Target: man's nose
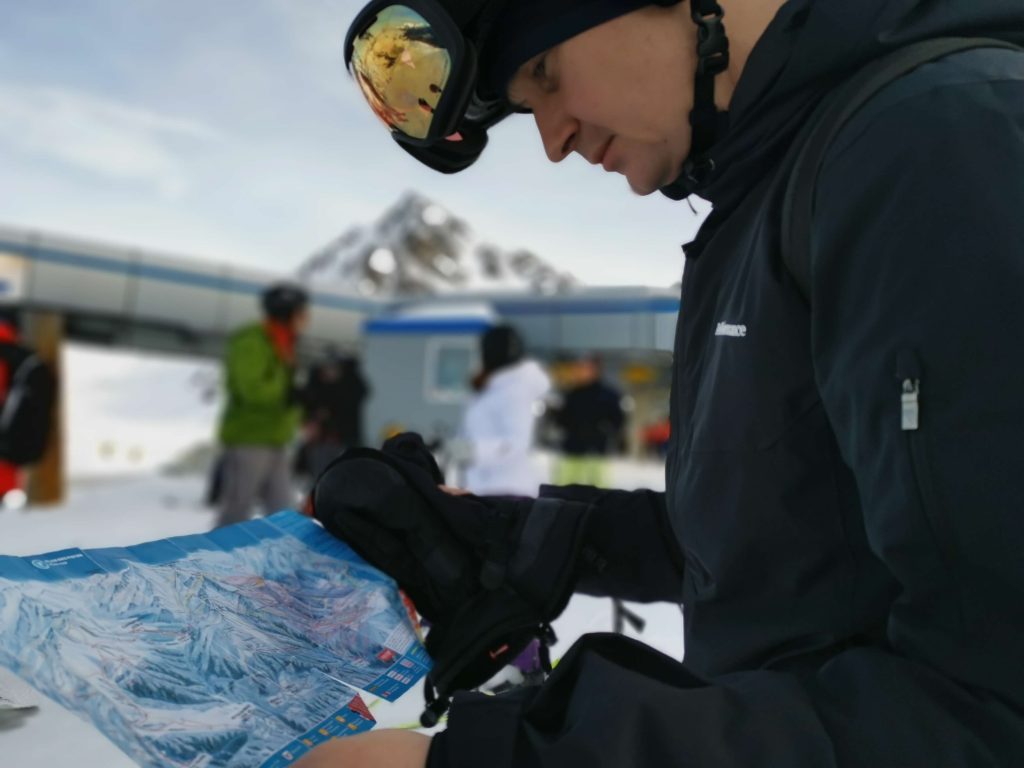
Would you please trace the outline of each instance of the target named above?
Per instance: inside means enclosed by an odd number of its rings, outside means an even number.
[[[536,109],[533,114],[548,158],[555,163],[561,162],[574,150],[579,130],[579,123],[564,112],[553,109]]]

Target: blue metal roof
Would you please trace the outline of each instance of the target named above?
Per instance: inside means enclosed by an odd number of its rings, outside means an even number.
[[[467,334],[478,335],[491,327],[492,323],[480,318],[398,317],[379,317],[366,322],[362,328],[367,335],[383,335],[387,334],[404,335],[418,335],[439,334],[456,335]]]

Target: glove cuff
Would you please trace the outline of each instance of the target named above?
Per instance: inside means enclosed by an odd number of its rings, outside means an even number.
[[[579,557],[592,507],[587,504],[542,498],[529,502],[529,509],[522,517],[514,550],[508,564],[508,585],[527,602],[536,607],[543,621],[550,622],[564,610],[573,591]]]

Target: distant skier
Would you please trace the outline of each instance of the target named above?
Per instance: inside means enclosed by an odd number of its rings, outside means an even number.
[[[542,472],[530,456],[538,413],[538,406],[550,388],[550,380],[537,361],[524,358],[524,345],[519,335],[512,326],[500,325],[487,330],[481,338],[482,369],[472,383],[476,393],[465,411],[460,432],[462,452],[468,463],[465,478],[465,490],[481,495],[535,496],[543,479]]]
[[[622,393],[603,380],[600,362],[595,356],[585,356],[574,365],[576,376],[572,386],[566,394],[562,406],[555,414],[555,420],[564,431],[562,445],[563,455],[558,466],[557,485],[578,484],[605,487],[607,483],[607,456],[619,450],[623,442],[624,412],[622,406]]]
[[[283,283],[271,286],[261,295],[265,320],[239,329],[229,340],[225,364],[226,406],[220,425],[220,439],[225,448],[221,468],[220,512],[217,521],[217,527],[248,520],[256,500],[268,514],[292,506],[297,500],[285,449],[295,436],[301,414],[293,384],[297,340],[308,321],[308,295],[301,287]]]
[[[0,312],[0,506],[11,504],[15,492],[20,491],[23,483],[23,468],[39,461],[48,446],[57,392],[56,381],[52,371],[35,353],[20,342],[18,318],[15,312]]]
[[[0,460],[0,501],[6,498],[8,493],[20,489],[21,485],[21,475],[20,468],[11,461]],[[5,349],[14,346],[17,342],[17,331],[13,317],[0,317],[0,343]],[[0,367],[0,397],[6,399],[8,393],[11,376],[10,366],[5,362]]]
[[[363,404],[369,393],[369,387],[361,373],[358,360],[332,352],[312,368],[302,394],[305,439],[296,464],[296,473],[314,480],[331,460],[347,449],[363,446],[362,417]]]

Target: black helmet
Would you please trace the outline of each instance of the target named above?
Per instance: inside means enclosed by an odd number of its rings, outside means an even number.
[[[290,321],[294,315],[306,308],[309,302],[309,295],[303,287],[292,283],[275,283],[264,290],[261,299],[262,308],[266,316],[272,319],[282,321]]]
[[[493,372],[518,362],[524,355],[524,345],[522,339],[516,330],[508,325],[498,325],[487,330],[483,335],[481,341],[481,348],[483,367],[486,372]]]

